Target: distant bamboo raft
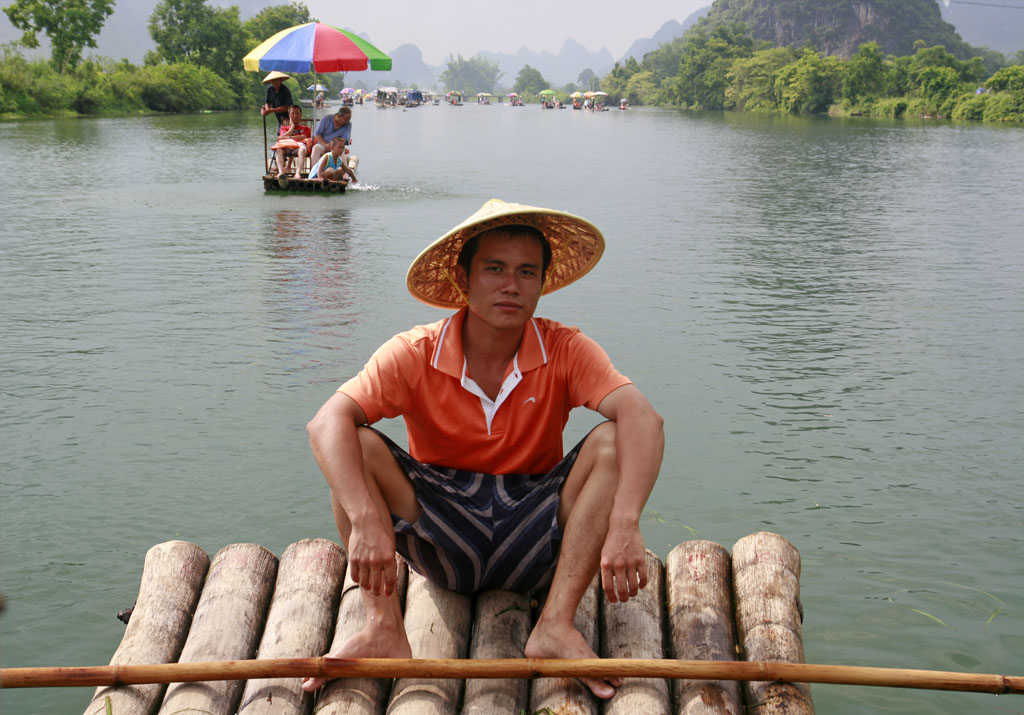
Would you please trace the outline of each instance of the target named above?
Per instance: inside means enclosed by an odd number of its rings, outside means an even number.
[[[224,546],[211,560],[198,546],[177,540],[156,545],[147,554],[137,601],[112,665],[316,657],[346,641],[366,621],[358,586],[346,574],[346,556],[340,545],[324,539],[307,539],[291,545],[279,559],[255,543]],[[85,715],[197,712],[248,715],[419,714],[549,713],[553,715],[625,714],[736,715],[811,714],[814,707],[806,684],[626,678],[611,700],[601,705],[579,681],[571,678],[437,680],[348,678],[331,681],[316,696],[302,692],[298,678],[97,687]],[[799,591],[800,556],[784,537],[761,531],[735,543],[732,559],[722,546],[708,541],[688,541],[673,549],[664,565],[648,551],[649,586],[628,603],[607,603],[595,577],[576,614],[576,626],[601,657],[642,659],[803,661]],[[522,594],[491,590],[469,598],[437,587],[400,563],[398,587],[414,658],[520,658],[538,611],[538,602]]]

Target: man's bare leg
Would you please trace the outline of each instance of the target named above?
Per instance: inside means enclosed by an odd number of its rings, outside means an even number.
[[[363,629],[338,648],[325,655],[329,658],[378,657],[411,658],[411,649],[405,630],[397,591],[388,596],[374,594],[365,582],[360,589],[364,604],[367,622]],[[419,516],[420,510],[412,484],[381,439],[369,429],[358,429],[362,449],[364,471],[369,491],[385,522],[390,526],[392,512],[409,521],[415,521]],[[352,527],[338,500],[332,495],[332,506],[335,519],[343,543],[347,544]],[[319,689],[327,680],[320,678],[305,678],[302,685],[304,690],[310,692]]]
[[[599,567],[601,551],[607,531],[611,507],[618,480],[618,468],[615,443],[615,424],[609,422],[598,426],[588,437],[562,488],[559,521],[563,526],[563,537],[557,566],[545,605],[526,645],[525,656],[532,658],[593,658],[597,656],[574,625],[575,611]],[[616,679],[582,678],[584,682],[598,698],[610,699],[621,681]]]

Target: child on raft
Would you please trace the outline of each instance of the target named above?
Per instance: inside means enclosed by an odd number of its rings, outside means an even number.
[[[311,171],[308,178],[315,179],[337,181],[343,181],[347,175],[353,183],[359,183],[352,169],[348,166],[344,157],[344,152],[346,143],[343,138],[337,137],[331,141],[331,151],[324,154]]]

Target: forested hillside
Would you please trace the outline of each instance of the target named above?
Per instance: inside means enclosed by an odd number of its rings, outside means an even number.
[[[749,29],[754,39],[768,41],[777,46],[803,46],[809,42],[824,54],[849,59],[863,42],[875,41],[886,54],[907,55],[915,51],[914,43],[919,40],[930,46],[941,45],[958,58],[967,59],[975,54],[956,32],[955,28],[943,20],[937,0],[716,0],[702,24],[706,29],[742,23]]]

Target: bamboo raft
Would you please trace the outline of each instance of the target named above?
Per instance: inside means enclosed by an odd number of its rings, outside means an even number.
[[[362,628],[365,618],[359,588],[346,573],[346,554],[338,544],[324,539],[305,539],[289,546],[279,559],[257,544],[232,544],[210,557],[196,545],[178,540],[157,544],[147,553],[138,597],[120,645],[110,661],[113,666],[260,659],[308,658],[328,652]],[[253,715],[265,713],[388,713],[393,715],[523,713],[555,715],[679,713],[688,715],[814,713],[809,686],[800,682],[627,678],[612,699],[600,704],[576,678],[438,679],[402,677],[395,679],[347,678],[330,681],[315,697],[302,691],[298,677],[98,687],[86,711],[87,715],[196,712]],[[664,564],[648,551],[649,584],[628,603],[607,604],[595,578],[576,613],[576,626],[602,658],[720,661],[739,660],[804,663],[799,595],[800,555],[785,538],[763,531],[737,541],[731,554],[714,542],[694,540],[675,547]],[[528,595],[492,590],[470,597],[446,591],[409,570],[399,558],[399,593],[404,605],[406,629],[415,659],[520,659],[539,604]]]
[[[315,192],[332,193],[344,193],[348,185],[348,181],[336,181],[288,177],[284,180],[278,179],[276,175],[268,173],[263,175],[262,179],[265,191]]]

